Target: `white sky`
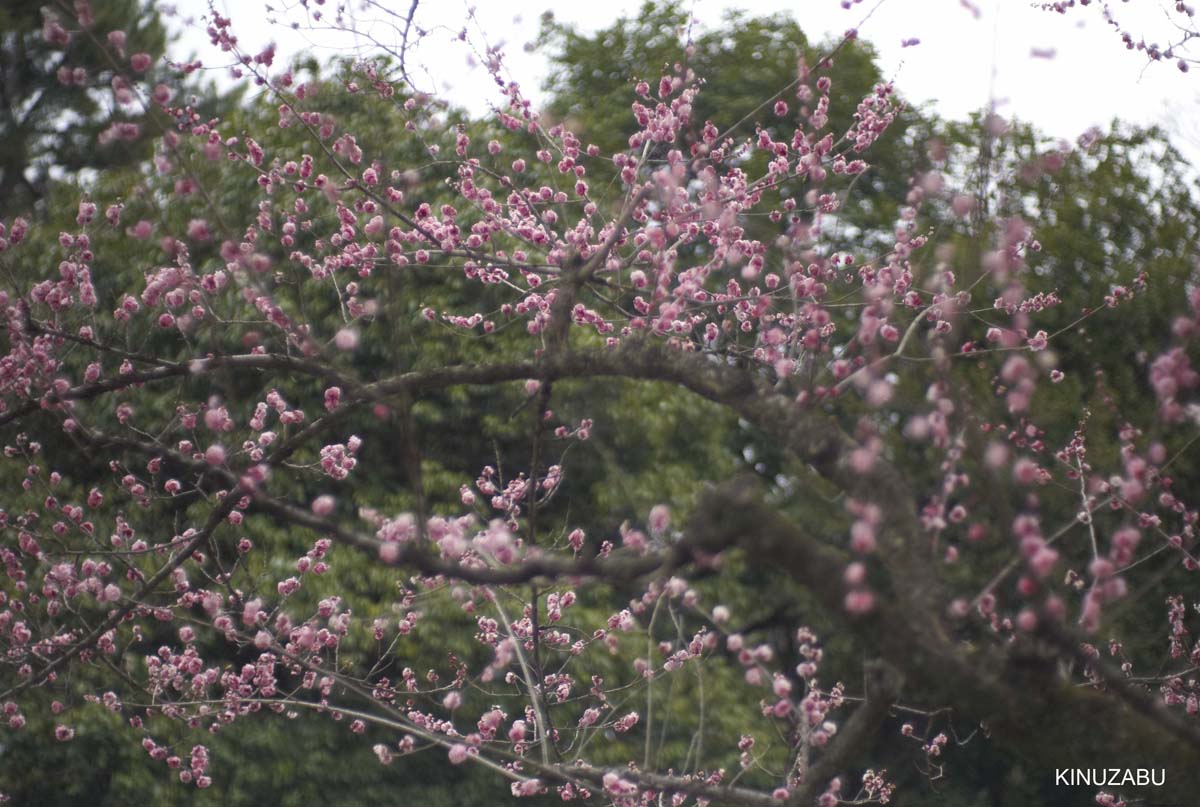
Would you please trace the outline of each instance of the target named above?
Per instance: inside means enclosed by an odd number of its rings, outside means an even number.
[[[960,117],[996,98],[1000,114],[1032,121],[1049,134],[1072,139],[1095,123],[1105,127],[1114,116],[1137,123],[1165,125],[1193,158],[1200,154],[1200,64],[1186,74],[1164,61],[1147,67],[1145,55],[1126,50],[1114,30],[1102,20],[1097,2],[1063,16],[1034,8],[1030,0],[977,0],[978,18],[959,0],[866,0],[846,11],[838,0],[691,0],[692,13],[704,27],[718,25],[723,9],[737,7],[751,14],[790,13],[814,41],[855,27],[878,48],[885,75],[895,78],[900,91],[913,102],[932,102],[943,117]],[[425,86],[479,114],[487,109],[493,87],[482,67],[470,67],[471,50],[454,36],[465,25],[473,43],[503,44],[510,78],[520,82],[527,96],[539,101],[547,60],[524,47],[536,37],[542,12],[552,8],[557,19],[590,33],[638,10],[641,0],[604,0],[600,2],[532,0],[420,0],[414,24],[431,32],[409,55],[409,64],[426,67]],[[367,37],[331,34],[328,30],[293,31],[267,23],[268,7],[293,7],[291,12],[276,11],[274,16],[311,25],[296,0],[214,0],[217,10],[232,19],[242,47],[252,53],[271,40],[277,42],[281,59],[306,50],[321,59],[370,44]],[[1115,17],[1131,30],[1164,47],[1177,32],[1166,19],[1167,0],[1109,0]],[[207,66],[228,63],[208,42],[199,19],[208,12],[207,0],[179,0],[175,5],[181,15],[198,20],[179,45],[195,51]],[[399,32],[377,21],[386,16],[377,9],[355,12],[361,31],[388,44],[399,43]],[[381,5],[403,18],[411,0],[380,0]],[[338,0],[308,6],[332,14]],[[920,37],[919,46],[902,48],[901,39]],[[1033,50],[1055,53],[1053,58],[1033,58]],[[468,8],[476,7],[475,23],[468,22]],[[858,25],[878,2],[873,15]],[[362,0],[344,0],[356,8]]]

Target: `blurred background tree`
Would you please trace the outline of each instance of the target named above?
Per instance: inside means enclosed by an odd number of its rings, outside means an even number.
[[[151,155],[153,139],[161,135],[166,122],[136,92],[128,77],[146,78],[175,71],[163,62],[170,39],[164,16],[151,0],[107,0],[93,4],[84,14],[64,1],[60,3],[14,2],[0,3],[0,217],[26,213],[40,207],[56,180],[66,180],[86,171],[93,180],[96,173],[126,167],[144,168]],[[212,84],[198,93],[200,110],[218,115],[232,107],[241,91],[221,93]],[[184,85],[199,89],[193,80]]]

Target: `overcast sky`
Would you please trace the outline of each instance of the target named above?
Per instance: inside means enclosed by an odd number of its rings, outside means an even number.
[[[690,0],[688,6],[703,27],[717,27],[724,9],[739,8],[752,14],[789,13],[813,39],[839,35],[852,26],[877,46],[884,71],[911,102],[931,102],[943,116],[959,117],[996,99],[1000,113],[1031,121],[1053,135],[1072,139],[1093,124],[1106,125],[1114,116],[1142,124],[1164,124],[1192,156],[1200,154],[1200,64],[1184,75],[1171,63],[1146,64],[1145,54],[1127,51],[1112,28],[1101,18],[1097,2],[1064,15],[1043,11],[1027,0],[864,0],[846,11],[839,0]],[[536,37],[542,12],[552,9],[557,19],[591,33],[623,15],[635,15],[641,0],[582,1],[512,0],[506,1],[420,0],[414,25],[428,31],[408,60],[425,68],[424,85],[477,113],[486,110],[492,89],[482,68],[470,66],[471,50],[454,37],[465,25],[474,44],[504,44],[509,75],[536,101],[546,69],[544,57],[524,47]],[[274,40],[283,58],[306,49],[321,59],[369,44],[367,36],[334,35],[327,30],[293,30],[267,22],[272,15],[309,26],[312,22],[293,0],[215,0],[218,11],[232,18],[242,46],[251,52]],[[1164,47],[1177,32],[1166,17],[1167,0],[1111,0],[1112,13],[1125,27]],[[357,26],[368,36],[395,45],[411,0],[383,0],[382,5],[399,15],[391,20],[377,9],[355,12]],[[207,42],[200,18],[208,12],[206,0],[181,0],[175,4],[181,14],[197,20],[181,42],[212,66],[226,62]],[[312,0],[309,7],[330,13],[337,0],[319,6]],[[901,47],[903,39],[920,38],[919,46]],[[467,12],[473,5],[476,17],[471,22]]]

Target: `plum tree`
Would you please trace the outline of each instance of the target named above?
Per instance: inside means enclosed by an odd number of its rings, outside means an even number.
[[[399,53],[363,58],[330,79],[276,67],[273,48],[244,54],[226,18],[212,12],[208,33],[269,96],[274,120],[208,117],[164,81],[142,82],[118,35],[91,31],[86,2],[48,11],[50,46],[87,34],[129,73],[122,85],[154,114],[157,170],[126,194],[98,180],[57,233],[51,219],[8,218],[0,236],[7,327],[0,368],[5,490],[0,522],[0,701],[10,733],[42,728],[68,743],[88,710],[118,715],[130,739],[183,783],[206,789],[221,777],[203,737],[272,715],[338,722],[384,765],[429,749],[447,765],[479,765],[520,797],[640,804],[887,804],[898,786],[953,778],[959,747],[984,744],[1053,791],[1056,770],[1104,770],[1072,797],[1114,806],[1134,796],[1184,804],[1197,785],[1200,644],[1191,640],[1197,509],[1176,476],[1194,439],[1199,378],[1189,362],[1200,314],[1194,275],[1171,262],[1166,295],[1146,269],[1102,266],[1076,289],[1042,289],[1064,218],[1077,215],[1043,188],[996,196],[997,179],[962,173],[944,143],[928,142],[884,235],[855,244],[845,221],[876,144],[904,108],[894,85],[880,80],[845,110],[832,110],[833,68],[853,34],[764,94],[750,119],[699,118],[705,85],[685,59],[627,85],[631,134],[604,148],[541,116],[488,55],[502,103],[489,121],[466,121],[410,86]],[[1063,412],[1060,381],[1092,390],[1084,328],[1115,328],[1135,316],[1153,405],[1127,382],[1093,391],[1109,416]],[[1032,182],[1088,162],[1097,139],[1048,151],[1015,136],[1010,168]],[[1155,235],[1195,248],[1195,210]],[[1139,243],[1105,247],[1148,264],[1164,258]],[[722,449],[737,429],[755,436],[741,459]],[[1130,185],[1139,200],[1188,202]]]

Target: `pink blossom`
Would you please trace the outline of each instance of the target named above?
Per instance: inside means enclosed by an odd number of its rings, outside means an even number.
[[[1013,466],[1013,478],[1018,482],[1022,484],[1029,485],[1039,481],[1041,470],[1037,464],[1028,458],[1022,457],[1015,462]]]
[[[873,526],[867,522],[861,519],[854,522],[851,528],[851,548],[858,554],[868,554],[874,551],[876,546],[875,531]]]
[[[669,527],[671,522],[671,513],[669,508],[665,505],[660,504],[653,507],[650,512],[648,524],[652,533],[656,535],[663,535]]]
[[[974,197],[963,195],[956,195],[952,201],[952,208],[954,215],[960,218],[965,218],[974,210],[976,201]]]
[[[847,612],[853,615],[862,615],[871,612],[875,606],[875,600],[874,596],[871,592],[864,590],[855,590],[848,593],[845,598],[844,606]]]
[[[647,551],[648,545],[647,537],[640,530],[632,529],[626,529],[622,536],[622,541],[623,545],[634,553],[641,554]]]
[[[519,782],[514,782],[511,786],[511,791],[514,796],[519,797],[528,797],[536,795],[542,791],[543,785],[539,779],[526,779]]]
[[[207,221],[203,219],[193,219],[189,221],[187,229],[187,234],[190,239],[203,242],[211,240],[212,234]]]
[[[311,507],[312,511],[315,515],[322,517],[327,517],[332,513],[335,507],[336,501],[334,497],[325,493],[313,500]]]

